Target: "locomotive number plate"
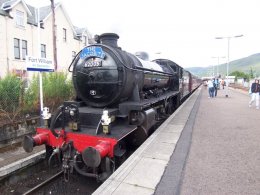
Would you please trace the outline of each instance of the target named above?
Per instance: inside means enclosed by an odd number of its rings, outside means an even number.
[[[102,61],[100,60],[91,60],[86,62],[84,67],[101,67],[102,65]]]

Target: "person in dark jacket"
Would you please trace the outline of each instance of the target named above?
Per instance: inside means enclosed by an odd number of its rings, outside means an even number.
[[[259,109],[259,100],[260,86],[258,78],[257,80],[256,78],[254,83],[252,83],[250,90],[251,95],[251,99],[249,103],[249,107],[251,107],[252,104],[255,100],[256,104],[256,109]]]

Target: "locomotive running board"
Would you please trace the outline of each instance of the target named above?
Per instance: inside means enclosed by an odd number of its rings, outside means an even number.
[[[160,101],[165,100],[172,97],[176,96],[180,94],[180,92],[179,91],[171,92],[173,91],[166,93],[158,97],[154,97],[149,99],[141,100],[140,102],[132,101],[127,101],[119,104],[119,110],[120,114],[124,115],[128,115],[131,110],[141,111]]]

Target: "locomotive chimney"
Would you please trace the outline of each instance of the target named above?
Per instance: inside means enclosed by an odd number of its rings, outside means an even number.
[[[119,36],[117,34],[113,33],[105,33],[103,34],[102,34],[99,36],[99,40],[101,44],[107,45],[113,47],[118,47],[117,42],[117,41],[119,38]]]

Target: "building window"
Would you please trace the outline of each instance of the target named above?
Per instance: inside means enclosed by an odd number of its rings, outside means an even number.
[[[14,55],[15,59],[20,59],[20,40],[16,38],[14,38]]]
[[[66,30],[67,29],[63,28],[63,41],[66,42],[67,38]]]
[[[74,51],[72,51],[72,60],[75,58],[76,54],[76,52]]]
[[[41,44],[41,56],[42,58],[46,58],[46,45],[45,44]]]
[[[27,41],[26,40],[22,40],[22,59],[25,60],[27,53]]]
[[[24,12],[17,10],[16,9],[16,14],[15,21],[17,26],[25,27],[24,26]]]

